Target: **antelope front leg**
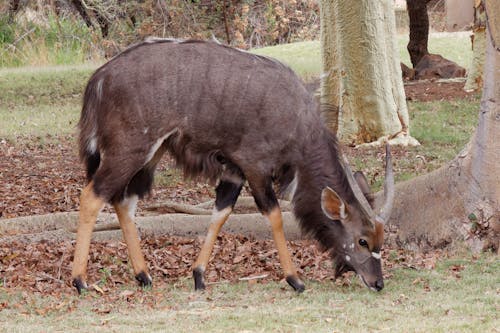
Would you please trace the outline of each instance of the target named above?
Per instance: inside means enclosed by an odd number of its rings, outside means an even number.
[[[115,210],[118,217],[124,238],[127,245],[128,253],[132,264],[136,279],[142,287],[151,286],[152,284],[152,279],[148,271],[140,246],[140,241],[137,229],[133,221],[138,198],[134,195],[125,199],[121,202],[114,205]]]
[[[272,229],[274,241],[276,245],[281,266],[285,274],[287,283],[296,291],[300,293],[305,290],[305,285],[298,276],[296,269],[291,259],[291,257],[287,247],[286,241],[283,229],[283,224],[281,211],[278,206],[270,211],[270,213],[266,215],[270,222]]]
[[[195,284],[195,290],[201,290],[205,289],[205,285],[203,276],[205,271],[216,240],[221,228],[228,218],[232,210],[231,206],[223,209],[219,211],[216,207],[212,214],[209,228],[204,242],[200,253],[193,267],[193,276]]]
[[[93,189],[93,184],[91,181],[83,190],[80,199],[79,223],[78,225],[75,250],[74,255],[72,271],[72,284],[77,289],[79,294],[81,294],[82,290],[87,288],[86,280],[86,276],[88,257],[92,232],[99,212],[104,205],[104,201],[96,195]]]

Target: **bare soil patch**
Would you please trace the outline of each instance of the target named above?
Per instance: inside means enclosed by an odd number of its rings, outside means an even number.
[[[405,82],[406,99],[410,101],[420,101],[424,102],[431,101],[447,101],[459,99],[464,99],[471,100],[477,98],[478,92],[467,92],[463,89],[465,82],[445,82],[436,80],[434,81],[422,80],[424,81],[409,81]]]

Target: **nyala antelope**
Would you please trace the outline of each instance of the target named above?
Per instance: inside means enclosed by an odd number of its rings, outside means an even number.
[[[291,69],[277,61],[211,42],[191,40],[150,39],[129,48],[98,69],[91,77],[85,91],[79,129],[80,155],[85,164],[89,183],[81,192],[79,220],[72,272],[72,282],[79,292],[86,288],[86,272],[91,235],[98,214],[105,203],[113,204],[118,217],[136,278],[141,286],[151,286],[152,280],[142,253],[137,230],[133,221],[137,201],[151,190],[155,167],[165,152],[170,153],[188,177],[201,177],[217,184],[215,205],[208,232],[200,253],[193,267],[195,290],[205,289],[204,274],[218,233],[232,211],[243,185],[247,182],[259,210],[269,221],[286,281],[299,293],[305,288],[296,271],[287,247],[282,224],[282,215],[274,188],[291,196],[295,215],[303,232],[315,238],[325,249],[329,249],[336,264],[335,276],[353,269],[368,287],[378,291],[384,287],[380,252],[383,242],[383,225],[389,216],[393,199],[393,179],[389,148],[386,153],[386,199],[377,214],[370,204],[370,190],[363,175],[352,173],[340,154],[336,138],[324,125],[314,99]]]

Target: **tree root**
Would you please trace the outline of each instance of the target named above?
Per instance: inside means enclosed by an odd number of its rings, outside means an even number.
[[[0,220],[0,242],[29,242],[74,240],[76,236],[76,228],[78,221],[78,213],[73,211],[68,213],[59,213]],[[141,216],[134,219],[142,237],[152,237],[166,234],[187,237],[205,236],[210,222],[210,215],[171,214],[151,216]],[[250,214],[232,214],[223,228],[223,232],[247,235],[260,239],[268,239],[272,237],[268,221],[259,213]],[[93,234],[93,241],[122,240],[122,234],[115,214],[100,213]],[[288,240],[300,239],[301,235],[298,225],[292,213],[284,211],[283,220],[285,233]]]

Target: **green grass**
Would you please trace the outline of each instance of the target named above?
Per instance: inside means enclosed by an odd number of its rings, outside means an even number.
[[[81,100],[86,81],[90,75],[94,66],[84,65],[82,66],[26,67],[13,69],[0,69],[0,124],[0,138],[12,140],[19,136],[30,136],[39,137],[69,134],[74,132],[79,117]]]
[[[43,19],[43,22],[34,22],[27,20],[19,20],[15,22],[9,22],[7,14],[0,18],[0,68],[5,67],[9,67],[33,65],[58,65],[81,64],[93,58],[99,58],[99,52],[94,45],[94,39],[93,32],[81,21],[75,21],[69,18],[58,18],[53,15],[49,15]]]
[[[321,70],[321,60],[320,43],[317,41],[307,41],[303,42],[300,42],[275,46],[251,50],[256,54],[263,55],[275,58],[290,66],[297,74],[305,78],[314,77],[318,77]]]
[[[477,126],[479,107],[479,103],[476,101],[457,100],[459,101],[445,101],[420,103],[416,102],[408,103],[412,135],[421,143],[423,147],[431,147],[436,155],[445,160],[449,160],[469,141],[471,134]]]
[[[0,301],[8,304],[0,317],[0,327],[2,331],[15,332],[46,331],[78,331],[95,332],[103,330],[117,332],[137,331],[142,332],[162,331],[173,332],[378,332],[492,332],[498,329],[498,317],[500,278],[500,266],[496,255],[484,254],[478,257],[467,255],[461,258],[446,259],[438,263],[434,270],[397,267],[386,272],[392,276],[386,280],[386,288],[380,293],[371,292],[360,283],[357,278],[353,278],[350,285],[341,287],[330,281],[319,282],[307,281],[307,291],[299,296],[283,284],[273,283],[249,285],[245,282],[211,285],[205,293],[193,293],[191,279],[183,279],[174,284],[139,292],[132,283],[108,292],[118,294],[126,290],[134,291],[134,296],[127,301],[125,297],[117,297],[116,301],[110,303],[105,297],[92,291],[81,297],[69,294],[58,297],[44,297],[12,291],[0,293]],[[461,271],[455,272],[457,266]]]

